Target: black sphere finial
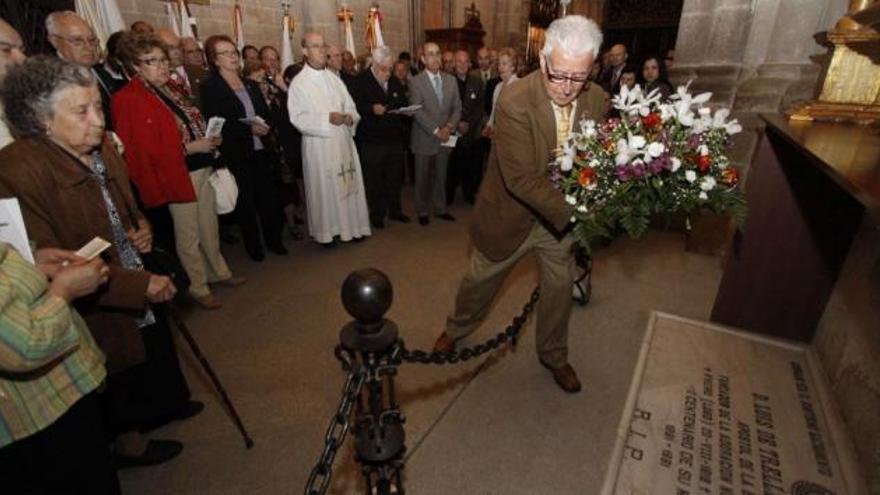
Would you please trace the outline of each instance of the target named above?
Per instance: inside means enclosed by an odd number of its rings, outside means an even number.
[[[367,268],[352,272],[344,281],[341,292],[342,301],[346,311],[360,323],[370,325],[379,323],[390,307],[393,299],[393,290],[389,278],[382,272],[373,268]]]

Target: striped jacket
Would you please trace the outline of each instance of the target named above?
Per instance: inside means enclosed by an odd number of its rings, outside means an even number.
[[[79,399],[97,388],[105,379],[104,357],[92,338],[84,321],[62,298],[46,294],[48,286],[46,278],[16,251],[5,243],[0,242],[0,448],[44,429],[60,417]]]

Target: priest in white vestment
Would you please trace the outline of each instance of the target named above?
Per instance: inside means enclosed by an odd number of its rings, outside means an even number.
[[[302,155],[309,235],[321,244],[332,244],[337,235],[342,242],[371,235],[368,212],[360,162],[353,138],[360,117],[352,99],[340,78],[326,69],[326,47],[322,35],[315,33],[306,33],[301,41],[307,61],[302,70],[291,82],[288,94],[288,106],[291,122],[302,134]]]

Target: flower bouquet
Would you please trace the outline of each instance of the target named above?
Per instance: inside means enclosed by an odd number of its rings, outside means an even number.
[[[600,237],[611,238],[622,230],[634,238],[641,237],[653,215],[692,211],[703,208],[731,215],[740,226],[745,216],[745,201],[738,187],[738,171],[731,166],[726,153],[732,135],[743,130],[736,120],[727,120],[730,110],[722,108],[714,112],[704,105],[711,96],[711,92],[693,96],[688,92],[689,82],[664,102],[656,90],[645,95],[637,84],[631,89],[624,87],[613,99],[613,107],[619,111],[620,118],[610,118],[601,123],[590,120],[580,121],[580,132],[573,133],[550,166],[550,179],[565,195],[565,201],[575,207],[573,234],[577,242],[589,252],[591,242]]]

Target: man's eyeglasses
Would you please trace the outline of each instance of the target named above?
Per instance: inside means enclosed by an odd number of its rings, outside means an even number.
[[[151,67],[166,65],[169,65],[170,62],[168,58],[164,57],[159,58],[150,58],[140,59],[141,63]]]
[[[236,50],[225,50],[223,51],[219,51],[215,53],[219,56],[226,56],[232,58],[238,58],[240,57],[240,53]]]
[[[26,49],[24,45],[19,45],[3,41],[0,41],[0,51],[7,55],[11,55],[13,50],[17,50],[23,54],[26,54]]]
[[[588,79],[588,74],[568,74],[556,72],[552,69],[550,62],[549,57],[545,57],[545,64],[547,77],[550,82],[558,84],[562,84],[568,81],[574,84],[584,84]]]
[[[80,37],[69,38],[59,35],[51,35],[61,39],[69,43],[76,48],[80,48],[96,46],[99,44],[98,38],[94,36],[86,38]]]

